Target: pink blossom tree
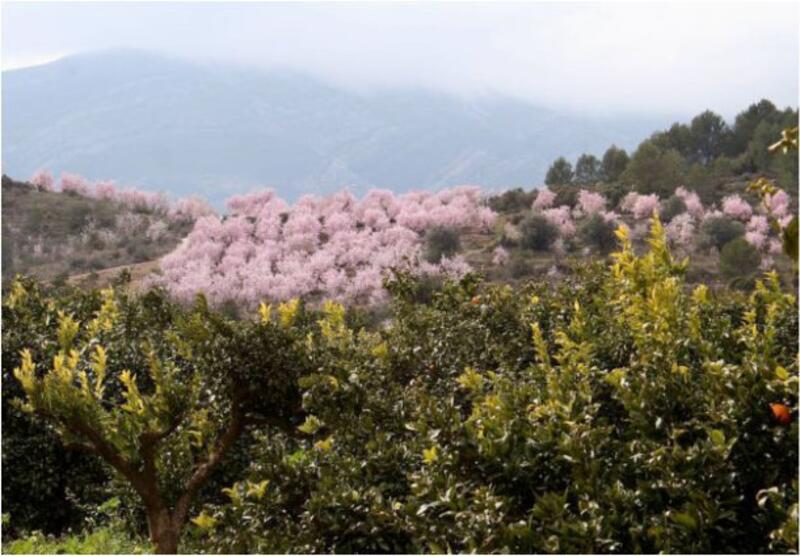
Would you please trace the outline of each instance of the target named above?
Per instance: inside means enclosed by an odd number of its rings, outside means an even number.
[[[632,214],[635,219],[640,220],[650,218],[654,212],[660,211],[660,201],[657,194],[642,195],[635,192],[630,192],[623,200],[621,204],[621,209]]]
[[[583,189],[579,191],[578,198],[578,203],[579,215],[590,215],[605,211],[607,201],[602,194]]]
[[[32,176],[29,181],[32,185],[43,191],[53,191],[54,185],[54,180],[52,175],[50,172],[43,170],[38,170]]]
[[[101,200],[108,200],[113,201],[117,200],[118,191],[114,182],[106,180],[102,180],[94,183],[94,197]]]
[[[685,187],[681,186],[676,189],[675,194],[678,197],[683,200],[686,207],[686,211],[694,218],[698,220],[702,220],[704,213],[704,207],[697,193],[686,189]]]
[[[576,233],[576,226],[572,217],[572,212],[569,206],[565,205],[562,205],[558,207],[549,209],[543,211],[542,214],[546,218],[559,229],[560,236],[567,239]]]
[[[539,211],[552,207],[556,198],[556,194],[547,187],[544,187],[537,190],[537,194],[535,200],[533,201],[532,208]]]
[[[382,283],[386,269],[393,267],[405,268],[417,273],[433,273],[448,276],[460,276],[470,268],[461,257],[445,258],[435,265],[422,261],[423,233],[431,228],[486,229],[494,222],[495,214],[485,206],[478,188],[463,186],[434,193],[416,192],[399,195],[383,190],[372,190],[359,200],[344,191],[327,197],[304,196],[291,207],[269,190],[233,197],[226,203],[230,212],[227,217],[206,216],[199,219],[191,233],[175,251],[161,260],[162,276],[156,281],[165,286],[178,300],[187,301],[197,292],[204,292],[212,305],[230,301],[251,307],[264,299],[282,300],[302,296],[312,301],[321,297],[366,304],[382,302],[386,295]]]
[[[70,193],[82,196],[89,196],[90,189],[89,186],[89,182],[83,177],[79,175],[63,172],[60,179],[60,190],[64,193]]]
[[[492,263],[497,266],[505,266],[509,262],[510,256],[507,250],[501,246],[497,246],[493,252]]]
[[[722,199],[722,211],[725,215],[738,220],[747,221],[751,216],[753,211],[751,205],[737,194],[733,194]]]
[[[675,216],[667,225],[665,229],[667,237],[674,245],[685,248],[691,245],[696,231],[694,219],[688,211]]]

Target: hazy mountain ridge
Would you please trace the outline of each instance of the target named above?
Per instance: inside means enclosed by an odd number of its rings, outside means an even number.
[[[358,193],[373,185],[400,191],[418,187],[437,188],[470,182],[490,189],[541,184],[547,165],[556,155],[602,151],[612,142],[629,148],[665,122],[655,119],[590,119],[556,113],[511,98],[495,96],[466,100],[428,91],[405,90],[364,95],[340,89],[307,76],[285,71],[262,71],[222,65],[202,65],[135,51],[113,51],[69,57],[46,65],[3,73],[3,164],[5,173],[24,179],[38,168],[77,172],[92,178],[108,178],[149,188],[164,189],[176,195],[199,193],[219,202],[228,195],[259,186],[274,186],[289,200],[307,192],[325,193],[346,186]]]

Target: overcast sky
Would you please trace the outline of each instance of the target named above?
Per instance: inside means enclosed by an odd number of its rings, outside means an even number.
[[[117,47],[135,47],[198,59],[214,59],[270,67],[291,67],[358,90],[403,86],[421,86],[466,95],[495,92],[521,97],[546,106],[609,113],[624,111],[688,115],[710,107],[728,117],[764,96],[783,106],[798,104],[798,4],[793,2],[709,3],[355,3],[70,3],[4,2],[2,6],[2,68],[7,69],[42,63],[71,53]]]

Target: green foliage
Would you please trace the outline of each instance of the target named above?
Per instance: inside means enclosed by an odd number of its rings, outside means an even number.
[[[753,136],[756,127],[763,121],[774,121],[780,118],[780,114],[774,104],[768,100],[762,99],[760,102],[752,104],[745,110],[737,115],[734,122],[730,144],[730,153],[736,155],[743,153],[747,148],[749,143]]]
[[[572,166],[564,157],[560,157],[555,160],[548,170],[546,175],[545,182],[548,185],[564,185],[572,183],[574,175]]]
[[[662,203],[660,214],[661,220],[666,223],[670,222],[674,217],[686,211],[686,204],[681,198],[675,195],[674,194]]]
[[[616,231],[620,246],[609,267],[595,263],[556,283],[532,283],[517,287],[482,284],[473,274],[443,285],[420,302],[422,284],[402,272],[386,282],[392,297],[391,316],[379,327],[367,329],[357,315],[330,301],[314,312],[295,301],[274,309],[263,304],[254,319],[235,321],[207,309],[202,299],[192,308],[175,307],[154,291],[137,300],[97,293],[73,297],[49,298],[32,284],[16,286],[4,298],[3,319],[13,317],[23,338],[27,327],[47,332],[32,338],[17,374],[29,393],[29,403],[59,414],[113,422],[121,451],[136,458],[136,436],[123,432],[161,423],[161,414],[182,403],[190,412],[158,452],[159,485],[166,499],[177,495],[188,468],[207,456],[213,431],[228,422],[230,386],[243,384],[257,396],[248,399],[246,416],[260,417],[244,456],[245,472],[232,474],[192,507],[183,550],[210,553],[416,553],[429,552],[598,553],[675,553],[784,552],[796,550],[798,450],[798,317],[795,297],[782,292],[775,274],[758,281],[751,294],[685,287],[686,262],[672,259],[660,220],[654,219],[647,253],[636,255],[625,227]],[[97,354],[98,344],[106,347],[105,372]],[[97,410],[89,396],[108,401]]]
[[[607,253],[611,251],[616,244],[615,228],[613,223],[605,220],[601,214],[593,214],[582,222],[578,229],[578,236],[582,244],[600,253]]]
[[[527,192],[520,188],[515,188],[489,198],[488,203],[491,209],[497,212],[508,213],[523,211],[529,209],[535,198],[536,194],[536,190]]]
[[[31,419],[17,404],[25,396],[20,385],[11,372],[21,364],[20,351],[31,346],[43,357],[53,357],[53,350],[46,338],[55,333],[55,324],[39,289],[29,280],[6,288],[3,306],[2,349],[2,416],[3,422],[2,447],[2,462],[5,472],[2,483],[2,497],[4,510],[11,516],[3,528],[4,534],[12,536],[22,531],[38,529],[46,534],[57,533],[70,526],[77,526],[85,515],[75,499],[88,503],[100,501],[105,497],[102,486],[107,480],[107,474],[95,459],[80,452],[65,450],[59,438],[51,428],[40,422]],[[62,308],[70,312],[91,311],[98,307],[97,296],[64,297]],[[8,306],[9,300],[24,299],[30,304],[28,310],[20,311]]]
[[[32,533],[22,538],[5,542],[3,548],[3,554],[144,554],[152,552],[150,546],[145,539],[137,538],[131,538],[122,525],[112,524],[91,531],[73,535],[66,535],[61,537],[47,536],[39,532]]]
[[[791,258],[794,264],[795,268],[797,268],[798,262],[798,219],[795,215],[783,231],[783,250],[786,255]]]
[[[163,549],[173,549],[190,509],[201,488],[214,482],[212,474],[226,456],[227,470],[236,471],[234,445],[256,417],[276,426],[289,426],[300,405],[296,379],[305,367],[301,355],[305,314],[298,301],[281,304],[273,321],[262,315],[261,323],[233,322],[210,312],[202,298],[188,311],[170,303],[157,291],[135,300],[110,290],[48,299],[38,286],[17,281],[3,301],[4,349],[10,322],[21,337],[13,343],[24,345],[13,373],[25,395],[14,402],[15,407],[45,421],[67,446],[98,456],[130,487],[146,510],[152,541]],[[168,515],[169,523],[158,520]]]
[[[518,255],[512,256],[509,268],[510,275],[515,279],[519,279],[529,277],[534,274],[535,268],[531,262],[526,257]]]
[[[625,150],[612,145],[605,153],[602,160],[602,172],[606,181],[610,182],[614,182],[618,181],[620,177],[625,170],[629,162],[629,156]]]
[[[524,249],[544,251],[550,248],[559,235],[558,228],[544,216],[540,214],[530,214],[520,223],[519,227],[521,235],[520,244]]]
[[[684,181],[685,173],[685,163],[679,152],[673,149],[665,150],[658,147],[654,141],[647,141],[642,143],[634,153],[625,171],[621,177],[622,181],[630,185],[638,192],[642,194],[656,193],[661,197],[667,197],[673,193],[677,186]]]
[[[641,143],[630,160],[625,151],[613,145],[604,154],[598,178],[607,183],[621,182],[641,193],[656,193],[667,197],[677,185],[687,184],[697,191],[705,203],[719,201],[718,188],[725,188],[725,182],[743,174],[760,173],[774,178],[784,189],[795,190],[798,179],[798,160],[796,156],[782,157],[770,157],[768,151],[796,149],[797,110],[792,108],[779,110],[769,100],[762,100],[737,115],[733,127],[728,126],[721,116],[708,110],[696,116],[687,124],[675,123],[666,130],[654,133],[650,138]],[[565,159],[561,158],[551,166],[550,184],[570,184],[571,169]],[[592,156],[584,155],[580,171],[576,164],[575,183],[594,183],[595,161]],[[794,135],[782,136],[783,131],[793,131]],[[776,143],[777,136],[784,137]]]
[[[699,161],[700,163],[707,164],[725,153],[730,141],[730,130],[722,117],[708,109],[691,120],[690,127],[693,152],[686,158],[690,162]]]
[[[584,185],[593,184],[602,180],[603,175],[601,162],[594,155],[584,154],[578,158],[575,168],[574,183]]]
[[[660,223],[655,220],[650,251],[640,258],[633,251],[625,230],[618,232],[622,246],[610,268],[591,267],[578,279],[555,286],[531,285],[522,290],[477,284],[472,278],[447,286],[426,306],[413,302],[414,280],[400,274],[390,285],[395,301],[392,324],[376,332],[351,329],[332,313],[306,343],[314,372],[302,378],[303,408],[310,417],[298,432],[260,436],[246,478],[230,486],[228,504],[205,506],[202,545],[210,552],[511,552],[515,553],[676,552],[782,552],[796,549],[797,481],[797,314],[795,297],[781,293],[776,276],[768,275],[747,298],[740,294],[713,295],[703,286],[689,292],[681,281],[686,264],[671,259]],[[784,404],[792,414],[789,423],[774,420],[769,404]]]
[[[460,248],[460,236],[458,230],[446,228],[436,228],[426,233],[426,251],[425,255],[428,262],[435,263],[440,262],[442,258],[450,258],[457,253]]]
[[[745,230],[744,225],[725,216],[713,216],[704,221],[702,227],[702,231],[713,246],[720,250],[728,243],[744,235]]]
[[[749,243],[744,238],[740,237],[731,241],[724,245],[720,252],[720,270],[722,275],[729,279],[752,276],[757,274],[761,260],[758,250]]]

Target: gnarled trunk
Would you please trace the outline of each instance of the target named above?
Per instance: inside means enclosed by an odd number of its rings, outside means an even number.
[[[169,509],[163,508],[158,508],[153,510],[148,510],[148,522],[150,537],[152,543],[157,554],[177,554],[178,544],[182,528],[182,524],[175,521]]]

